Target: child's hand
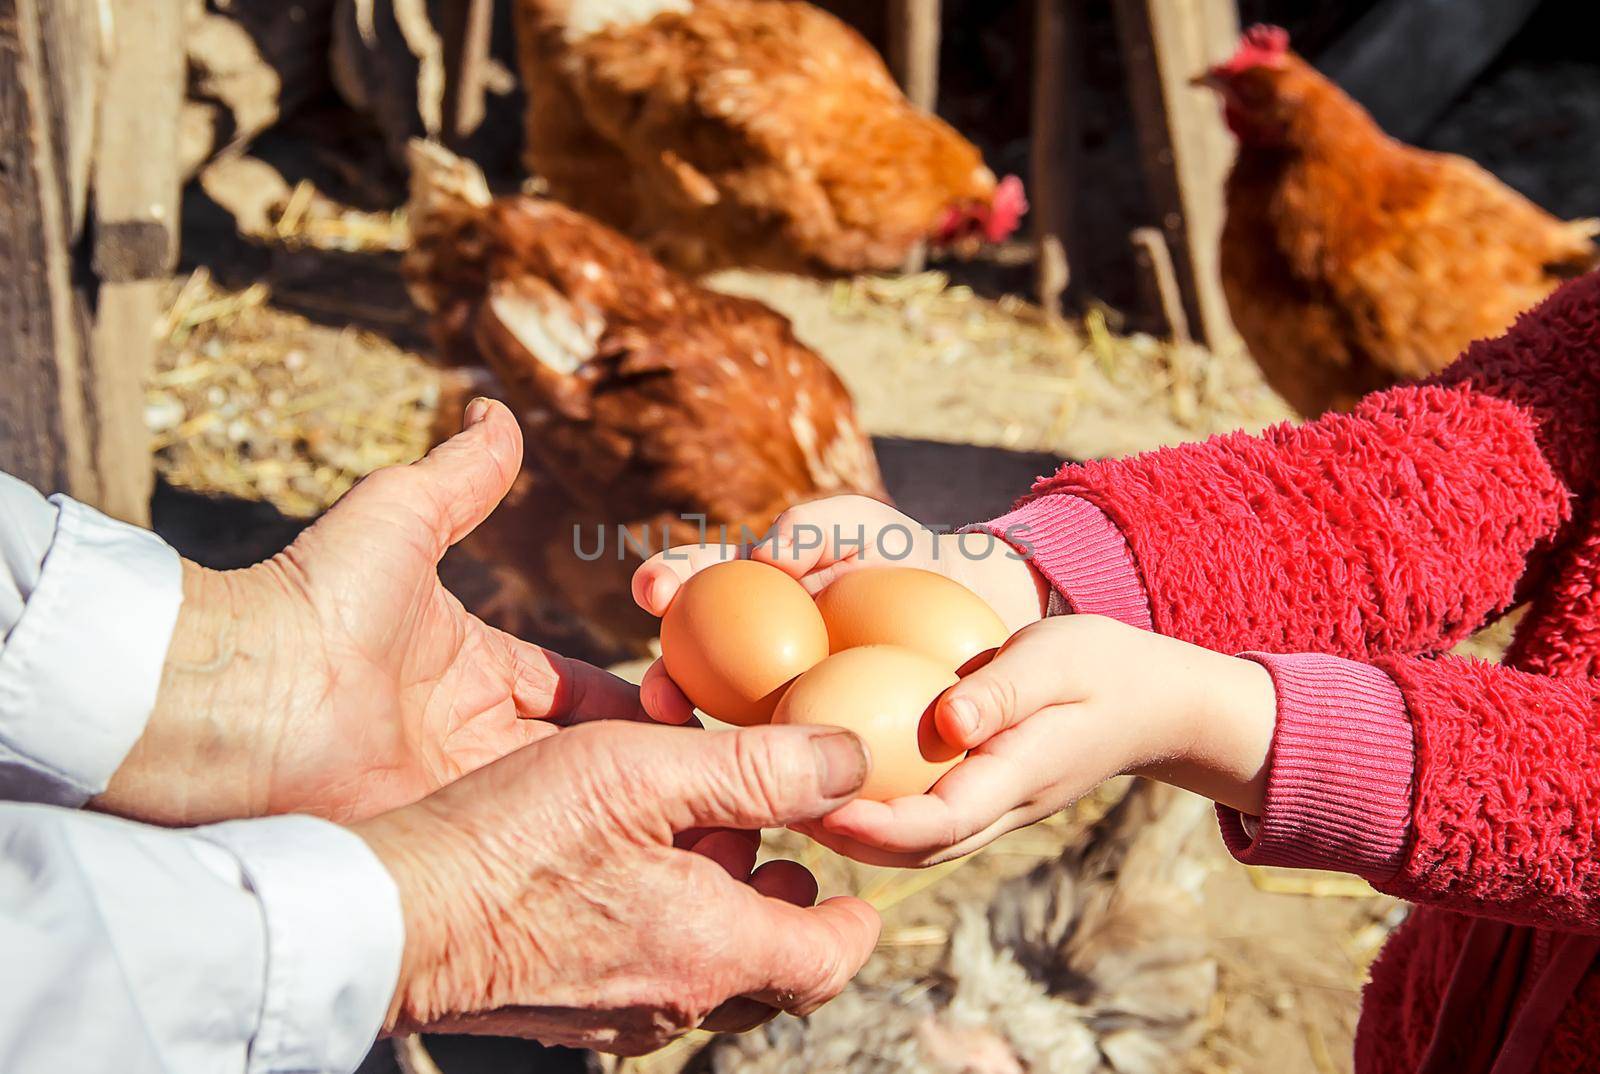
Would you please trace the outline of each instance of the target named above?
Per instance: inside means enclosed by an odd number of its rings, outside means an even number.
[[[663,615],[681,584],[694,573],[723,560],[744,556],[777,566],[801,581],[814,594],[847,570],[876,565],[915,567],[943,573],[980,594],[1013,631],[1040,619],[1050,596],[1048,587],[1032,566],[1007,545],[985,534],[937,533],[884,503],[851,494],[814,501],[789,509],[774,522],[771,539],[752,546],[720,545],[683,546],[653,556],[634,573],[631,590],[638,606],[656,616]],[[641,704],[656,720],[678,724],[691,719],[692,707],[658,662],[648,670],[641,686]]]
[[[945,692],[934,714],[940,731],[949,741],[972,747],[970,755],[926,794],[881,803],[859,799],[800,829],[840,853],[869,863],[904,867],[934,864],[973,851],[1003,834],[1057,812],[1105,780],[1129,772],[1163,779],[1252,814],[1260,812],[1268,751],[1276,719],[1275,690],[1263,667],[1096,616],[1065,616],[1044,620],[1016,634],[988,664]]]

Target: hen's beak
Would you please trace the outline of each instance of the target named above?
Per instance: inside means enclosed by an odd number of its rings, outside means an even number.
[[[1214,67],[1192,78],[1189,83],[1192,86],[1222,92],[1224,88],[1224,81]]]

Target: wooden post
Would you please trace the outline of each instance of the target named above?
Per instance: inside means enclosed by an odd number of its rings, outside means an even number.
[[[1076,195],[1081,144],[1081,113],[1082,45],[1080,0],[1035,0],[1035,29],[1031,110],[1030,195],[1033,229],[1038,248],[1036,283],[1040,306],[1052,317],[1061,316],[1063,295],[1072,284],[1083,285],[1078,257]]]
[[[86,158],[63,133],[88,115],[77,79],[71,77],[93,46],[92,31],[70,0],[41,11],[42,0],[0,0],[0,121],[0,358],[6,370],[6,390],[0,392],[0,467],[46,492],[61,490],[97,499],[97,477],[91,465],[92,443],[85,416],[84,391],[87,320],[74,288],[69,243],[87,179]]]
[[[1191,79],[1232,53],[1239,30],[1235,0],[1116,0],[1116,14],[1149,190],[1174,263],[1189,320],[1212,350],[1232,346],[1237,341],[1218,274],[1219,244],[1223,217],[1222,188],[1234,149],[1211,91],[1191,85]]]
[[[1140,285],[1149,304],[1161,310],[1166,326],[1168,338],[1173,342],[1185,346],[1192,345],[1193,339],[1171,256],[1164,234],[1157,228],[1144,227],[1136,229],[1130,235],[1140,273]]]
[[[939,85],[939,55],[941,31],[941,0],[890,0],[889,37],[890,66],[911,103],[930,113],[936,111]],[[926,246],[920,243],[910,251],[900,270],[908,274],[921,272],[926,263]]]
[[[941,26],[941,0],[890,0],[891,12],[889,28],[891,67],[911,102],[926,111],[935,111],[937,107]]]
[[[182,11],[173,3],[148,4],[147,0],[109,0],[112,36],[105,69],[94,172],[92,273],[99,286],[89,355],[93,390],[88,393],[91,425],[99,430],[93,464],[101,476],[100,507],[114,516],[146,523],[154,477],[143,400],[144,382],[154,364],[158,343],[153,332],[162,310],[162,288],[177,264],[180,226],[179,127],[186,77]]]
[[[153,350],[160,281],[171,269],[177,247],[176,130],[183,83],[181,8],[171,4],[148,6],[136,0],[0,0],[0,60],[8,75],[0,81],[0,350],[7,368],[7,391],[0,393],[0,467],[47,491],[63,491],[130,521],[146,522],[152,478],[148,436],[142,421],[142,383]]]
[[[441,139],[447,147],[459,150],[485,119],[485,74],[489,59],[493,26],[494,0],[454,0],[444,5],[440,17],[440,36],[444,57],[445,73]]]

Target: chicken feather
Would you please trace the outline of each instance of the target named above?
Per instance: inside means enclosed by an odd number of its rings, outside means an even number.
[[[1218,91],[1240,148],[1226,187],[1227,217],[1221,241],[1221,273],[1234,322],[1271,385],[1307,416],[1349,405],[1365,393],[1433,373],[1451,362],[1470,341],[1495,335],[1562,282],[1597,264],[1592,228],[1558,220],[1466,158],[1416,149],[1386,136],[1360,106],[1288,48],[1286,35],[1268,26],[1248,30],[1234,59],[1211,69],[1204,80]]]
[[[786,507],[813,497],[849,491],[885,498],[872,447],[835,372],[796,338],[787,319],[752,299],[715,293],[665,268],[625,237],[565,206],[527,195],[493,198],[474,166],[427,142],[412,146],[411,246],[402,265],[415,302],[430,315],[441,359],[456,366],[488,368],[524,426],[528,479],[475,539],[493,558],[515,564],[543,591],[585,621],[600,640],[632,652],[653,634],[653,623],[632,607],[628,579],[641,554],[671,543],[716,539],[718,527],[761,534]],[[605,555],[588,561],[577,550],[592,549],[603,533],[611,543]],[[629,529],[635,545],[618,546],[617,526]]]
[[[518,0],[519,52],[531,103],[527,116],[527,163],[558,199],[639,238],[674,266],[696,272],[732,265],[828,274],[897,267],[912,247],[925,239],[942,239],[963,248],[1010,234],[1025,207],[1017,180],[998,182],[975,147],[942,121],[911,106],[870,44],[830,14],[793,0]]]

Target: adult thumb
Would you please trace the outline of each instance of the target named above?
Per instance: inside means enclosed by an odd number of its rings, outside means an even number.
[[[432,542],[436,560],[484,521],[507,495],[524,461],[521,427],[504,403],[480,397],[466,407],[463,430],[432,449],[423,459],[406,466],[387,467],[370,475],[358,485],[322,520],[328,528],[345,524],[365,526],[378,519],[420,522]]]
[[[647,792],[634,798],[638,807],[655,811],[674,833],[697,827],[761,828],[786,825],[823,816],[855,797],[868,775],[869,757],[859,737],[845,730],[821,727],[765,726],[711,733],[670,728],[629,728],[634,736],[649,740],[635,779]]]

